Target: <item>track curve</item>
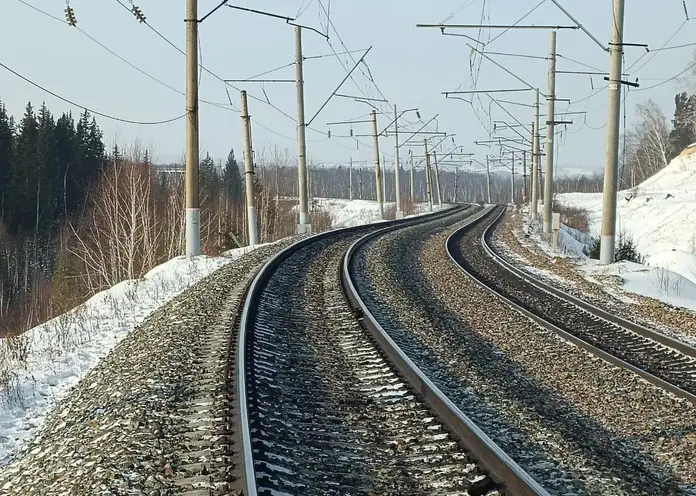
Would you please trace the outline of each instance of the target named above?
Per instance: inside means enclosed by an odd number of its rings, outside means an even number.
[[[451,259],[466,273],[481,285],[509,303],[543,326],[615,365],[631,370],[650,382],[696,404],[696,349],[651,330],[637,326],[630,328],[620,325],[623,320],[601,311],[593,311],[593,307],[574,298],[555,288],[548,288],[542,283],[510,266],[492,247],[490,241],[492,233],[505,212],[505,207],[499,206],[492,209],[478,221],[456,231],[447,239],[446,248]]]
[[[239,410],[242,435],[242,459],[245,494],[357,495],[361,494],[501,494],[503,487],[479,465],[453,434],[447,418],[432,412],[422,390],[415,390],[363,326],[361,313],[346,300],[339,272],[346,250],[362,236],[385,228],[410,225],[429,220],[417,219],[331,232],[305,239],[278,254],[257,276],[248,293],[241,321],[237,361]],[[507,494],[547,494],[541,490],[535,493],[506,491]],[[435,220],[453,212],[428,216]]]

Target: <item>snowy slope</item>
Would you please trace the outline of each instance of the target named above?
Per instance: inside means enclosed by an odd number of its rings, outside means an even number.
[[[32,434],[41,426],[50,408],[57,402],[131,331],[153,312],[202,278],[247,252],[249,247],[228,251],[224,257],[198,257],[194,259],[178,257],[154,268],[139,280],[127,280],[95,295],[78,307],[30,330],[22,336],[27,352],[26,361],[20,361],[10,351],[8,340],[0,339],[0,374],[14,376],[11,389],[0,396],[0,466],[9,460],[9,455],[18,448],[24,438]]]
[[[0,377],[14,377],[8,390],[0,392],[0,466],[8,462],[11,455],[21,445],[22,441],[39,429],[50,409],[82,378],[125,337],[158,308],[209,274],[253,249],[245,247],[228,251],[221,257],[200,257],[193,259],[178,257],[154,268],[141,279],[124,281],[107,290],[100,292],[78,307],[26,332],[20,341],[27,351],[26,360],[19,360],[10,348],[17,348],[7,340],[0,338]],[[354,226],[378,221],[378,207],[375,201],[319,199],[318,203],[331,214],[334,228]],[[418,211],[425,214],[426,206],[421,206]]]
[[[681,156],[676,158],[664,169],[638,186],[634,191],[621,191],[618,196],[617,223],[617,230],[630,233],[637,245],[639,251],[645,258],[648,265],[665,268],[679,274],[696,284],[696,152],[696,148],[685,151]],[[599,235],[601,227],[602,194],[592,194],[572,193],[558,195],[558,200],[567,205],[584,208],[590,212],[590,229],[595,235]]]

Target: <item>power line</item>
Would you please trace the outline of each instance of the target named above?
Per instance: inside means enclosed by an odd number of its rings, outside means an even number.
[[[185,93],[152,75],[151,74],[135,65],[105,45],[78,26],[74,26],[77,30],[103,49],[129,66],[150,79],[163,86],[185,97]],[[66,21],[51,14],[23,0],[18,0],[19,2],[32,9],[62,24],[69,25]],[[198,99],[203,103],[229,111],[238,111],[233,104],[231,109],[226,107],[225,104],[217,103],[202,99]]]
[[[257,97],[247,92],[248,97],[251,99],[269,106],[293,122],[297,122],[294,118],[275,105],[270,102],[267,97],[264,99]],[[178,47],[149,23],[145,20],[144,24],[146,25],[161,38],[176,50],[183,55],[186,53]],[[241,91],[240,88],[224,80],[224,79],[205,67],[201,64],[199,64],[200,68],[219,81],[237,91]],[[257,120],[255,120],[254,124],[276,135],[288,139],[292,139],[282,134],[277,132],[265,126]],[[120,0],[116,0],[120,5],[130,13],[130,9]],[[307,126],[307,128],[319,134],[323,134],[322,132]]]
[[[658,52],[665,51],[682,48],[696,46],[696,42],[692,43],[682,44],[680,45],[666,46],[663,47],[658,49],[651,50],[651,52]]]
[[[530,15],[546,2],[546,0],[541,0],[538,4],[529,11],[515,22],[509,27],[503,31],[494,38],[486,43],[486,45],[489,45],[508,32],[512,27],[517,25]]]
[[[663,45],[661,48],[663,48],[680,32],[683,27],[687,24],[688,20],[685,20],[672,34]],[[655,50],[651,57],[638,68],[635,72],[639,71],[654,59],[659,51],[660,50]],[[644,58],[649,52],[646,52],[642,55],[625,71],[628,72]]]
[[[443,24],[447,22],[456,16],[475,3],[478,0],[468,0],[470,1],[464,3],[451,14],[443,20],[440,24]]]
[[[158,125],[170,123],[179,120],[186,116],[185,114],[169,119],[158,121],[139,121],[121,118],[117,117],[94,110],[61,96],[54,92],[44,87],[15,71],[1,62],[0,61],[0,66],[21,79],[30,84],[55,97],[64,102],[74,106],[88,111],[93,114],[112,120],[125,123],[139,125]]]
[[[685,69],[676,75],[669,78],[660,83],[650,86],[646,87],[642,87],[632,91],[643,91],[659,87],[678,78],[682,75],[696,67],[696,62],[695,62],[689,66]]]
[[[331,27],[345,50],[349,51],[348,47],[347,47],[330,17],[329,14],[323,4],[322,0],[318,0],[320,7],[324,12],[327,17],[327,34],[329,25]],[[370,74],[370,75],[365,74],[365,73],[360,66],[359,69],[363,76],[370,80],[383,100],[389,100],[384,95]],[[355,57],[353,57],[352,53],[347,53],[355,65],[357,63]],[[332,50],[335,51],[328,38],[327,36],[327,41]],[[367,63],[363,61],[363,63],[368,70],[369,74],[369,68]],[[357,84],[351,76],[351,79],[357,87]],[[383,114],[385,109],[380,109]],[[368,96],[363,93],[364,96]],[[346,69],[344,65],[344,69]]]
[[[563,58],[569,61],[585,67],[596,71],[599,72],[604,72],[603,70],[598,68],[594,66],[589,65],[569,57],[564,56],[560,54],[556,54],[557,57],[562,58]]]

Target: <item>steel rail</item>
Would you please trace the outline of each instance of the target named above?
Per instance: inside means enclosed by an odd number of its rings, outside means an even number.
[[[257,496],[258,492],[256,482],[250,425],[250,416],[249,405],[247,401],[247,359],[246,355],[248,344],[247,333],[251,331],[252,318],[255,308],[266,285],[275,271],[284,261],[297,252],[314,243],[339,234],[351,233],[372,228],[383,231],[379,228],[403,227],[433,220],[448,216],[461,210],[461,207],[453,207],[432,213],[400,220],[379,222],[371,225],[362,225],[345,228],[330,230],[301,239],[282,250],[266,262],[256,275],[250,285],[244,298],[244,303],[239,322],[239,333],[236,352],[236,400],[240,430],[240,452],[242,484],[245,496]]]
[[[598,347],[564,330],[550,322],[543,317],[526,309],[487,285],[464,268],[454,256],[451,248],[454,241],[466,229],[472,226],[473,222],[453,232],[445,241],[445,247],[449,257],[458,268],[476,284],[544,328],[615,366],[631,371],[650,383],[667,391],[679,397],[684,398],[696,406],[696,395],[685,390],[638,367],[629,363]],[[505,210],[502,210],[484,231],[481,237],[481,243],[488,254],[497,262],[502,259],[490,249],[485,239],[490,230],[500,221]],[[529,276],[520,274],[517,270],[510,270],[514,274],[543,290],[542,284],[534,284]],[[566,299],[563,292],[553,288],[556,291],[548,291],[556,296],[569,302],[575,304],[571,299]],[[586,306],[576,305],[592,314],[591,305],[584,302]],[[594,316],[620,326],[616,321],[604,319],[599,315]],[[640,334],[644,337],[655,340],[648,335]],[[502,267],[509,270],[505,264],[501,263]],[[672,339],[661,334],[663,338]],[[642,328],[648,332],[653,332],[648,329]]]
[[[508,271],[513,273],[528,283],[542,290],[577,306],[601,319],[629,330],[643,337],[647,338],[674,349],[685,355],[696,358],[696,349],[686,343],[654,330],[612,314],[588,302],[575,297],[568,293],[543,282],[511,264],[492,249],[486,238],[492,229],[502,218],[502,215],[486,229],[482,238],[483,247],[492,259]]]
[[[548,492],[526,472],[449,399],[413,362],[392,339],[371,313],[360,296],[353,279],[351,267],[354,255],[367,242],[403,226],[395,226],[386,228],[366,235],[354,242],[344,256],[341,274],[341,280],[345,294],[350,303],[360,316],[364,325],[385,354],[388,361],[392,363],[414,390],[418,392],[426,403],[469,452],[474,459],[478,460],[487,471],[493,480],[505,488],[505,493],[517,496],[549,496]],[[487,207],[467,220],[467,225],[472,224],[490,212],[491,207]]]

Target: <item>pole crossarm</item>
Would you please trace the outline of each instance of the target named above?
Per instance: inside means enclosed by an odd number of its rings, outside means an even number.
[[[438,24],[416,24],[416,28],[458,29],[526,29],[560,30],[565,29],[576,30],[580,27],[576,25],[571,26],[569,25],[498,25],[476,24],[444,24],[440,23]]]
[[[329,122],[326,124],[327,126],[334,125],[355,124],[358,123],[370,123],[373,121],[371,120],[356,120],[352,121],[345,121],[333,122]],[[371,133],[370,136],[372,136]]]
[[[226,83],[232,82],[237,83],[251,82],[258,83],[296,83],[295,79],[224,79],[223,81]]]
[[[295,21],[296,19],[290,17],[272,13],[270,12],[253,9],[239,6],[231,5],[228,3],[223,4],[230,8],[256,14],[279,19],[284,20],[287,22]]]
[[[347,74],[338,86],[332,93],[306,125],[308,128],[314,120],[326,106],[336,93],[350,77],[354,71],[365,58],[372,48],[372,46],[370,46]]]
[[[387,103],[389,102],[385,99],[375,98],[371,98],[360,96],[344,95],[346,94],[335,93],[334,96],[338,97],[354,99],[359,100],[371,101]]]
[[[493,93],[514,92],[530,91],[531,88],[512,88],[508,89],[502,89],[480,90],[474,90],[452,91],[446,91],[440,93],[446,96],[450,95],[465,94]]]

